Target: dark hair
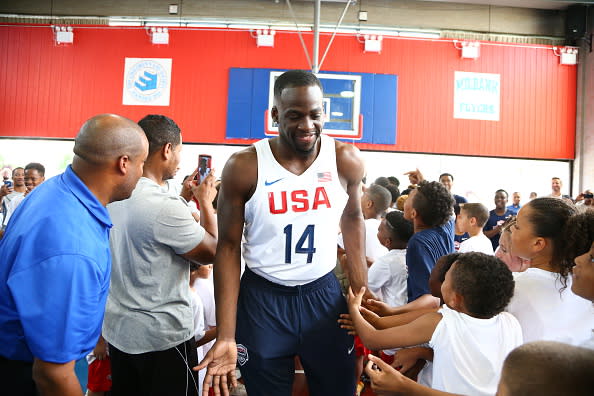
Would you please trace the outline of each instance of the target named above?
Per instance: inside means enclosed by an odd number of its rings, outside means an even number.
[[[389,180],[389,181],[391,185],[393,185],[398,188],[400,184],[400,183],[399,179],[394,176],[390,176],[386,178]]]
[[[456,252],[445,255],[441,257],[437,260],[432,272],[435,271],[435,276],[442,284],[445,280],[445,276],[454,262],[455,262],[462,253]]]
[[[381,176],[377,178],[376,179],[373,184],[376,184],[385,187],[391,184],[388,178],[383,176]]]
[[[564,234],[567,242],[565,249],[565,257],[569,260],[573,261],[577,257],[589,251],[594,240],[594,210],[587,210],[584,212],[573,215],[569,218],[565,226]]]
[[[392,184],[388,184],[390,185],[384,187],[390,192],[391,196],[391,203],[393,204],[396,202],[400,195],[400,193],[399,188]]]
[[[382,215],[390,205],[391,201],[391,194],[386,188],[376,184],[372,184],[367,190],[366,193],[371,201],[373,202],[377,213]]]
[[[417,212],[424,224],[429,227],[435,227],[443,225],[449,220],[453,213],[454,199],[448,190],[440,183],[435,181],[431,182],[423,181],[419,185],[413,200],[413,207]]]
[[[452,174],[448,173],[443,173],[439,176],[438,180],[442,180],[440,179],[445,176],[449,176],[451,179],[453,183],[454,179],[454,178]]]
[[[478,226],[482,228],[485,225],[489,218],[489,212],[486,206],[480,203],[464,203],[460,205],[461,209],[467,213],[469,218],[475,217]]]
[[[531,396],[538,395],[549,396],[556,395],[591,396],[594,388],[594,354],[591,349],[550,341],[538,341],[524,344],[511,351],[504,361],[500,382],[507,388],[507,394],[517,396]]]
[[[308,71],[300,70],[289,70],[280,75],[275,81],[274,86],[274,97],[279,98],[285,88],[297,87],[318,86],[323,93],[323,88],[319,79],[312,73]]]
[[[38,163],[30,163],[25,166],[24,170],[30,170],[32,169],[37,170],[40,176],[44,176],[45,172],[45,168],[42,164]]]
[[[477,252],[462,253],[456,261],[456,265],[452,270],[452,288],[464,298],[464,305],[469,314],[473,317],[487,319],[499,314],[509,304],[514,292],[515,283],[511,271],[501,260],[491,255]]]
[[[12,177],[14,177],[16,171],[21,169],[24,170],[24,168],[22,167],[17,167],[13,169],[12,172]]]
[[[553,250],[551,264],[556,267],[561,278],[562,287],[561,291],[567,287],[567,279],[573,265],[573,257],[567,258],[567,250],[563,247],[566,243],[566,238],[563,231],[569,218],[576,213],[575,207],[562,199],[546,197],[534,199],[525,205],[530,207],[532,213],[528,218],[536,236],[551,239],[553,246]]]
[[[159,150],[166,144],[171,143],[173,147],[181,143],[181,132],[179,126],[171,119],[163,115],[147,115],[137,123],[142,129],[144,131],[149,143],[149,156]]]
[[[405,219],[403,213],[399,211],[393,211],[386,214],[385,220],[388,226],[392,239],[397,240],[403,242],[408,242],[414,233],[413,223]]]
[[[509,197],[509,195],[507,191],[503,189],[499,189],[495,191],[495,195],[500,192],[506,193],[505,194],[508,199]]]

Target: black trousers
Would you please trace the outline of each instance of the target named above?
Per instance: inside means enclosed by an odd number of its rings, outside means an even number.
[[[147,396],[198,396],[198,374],[191,369],[198,364],[195,342],[193,338],[167,350],[137,354],[128,354],[119,350],[110,344],[109,347],[112,371],[112,388],[111,395],[116,396],[142,395]]]
[[[24,396],[37,396],[36,386],[32,378],[32,370],[33,362],[10,360],[0,356],[0,382],[7,395]]]

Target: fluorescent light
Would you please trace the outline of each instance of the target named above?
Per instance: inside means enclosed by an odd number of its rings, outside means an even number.
[[[403,37],[424,38],[440,38],[440,34],[438,33],[433,33],[417,32],[403,31],[399,31],[399,36]]]
[[[110,17],[108,23],[109,26],[142,26],[143,24],[141,20],[136,18],[118,18]]]

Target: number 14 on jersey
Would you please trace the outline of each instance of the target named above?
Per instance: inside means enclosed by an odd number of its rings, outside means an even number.
[[[307,225],[305,229],[299,238],[295,246],[294,254],[307,254],[307,264],[312,263],[313,255],[316,251],[314,244],[314,237],[315,225]],[[285,238],[285,263],[292,263],[292,253],[293,224],[289,224],[284,228]]]

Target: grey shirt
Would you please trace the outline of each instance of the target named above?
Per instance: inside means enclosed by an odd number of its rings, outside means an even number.
[[[169,349],[193,337],[193,314],[189,286],[189,270],[188,261],[179,255],[189,252],[202,241],[205,231],[192,217],[184,199],[173,195],[153,181],[143,177],[139,181],[130,199],[109,204],[108,209],[114,226],[111,231],[112,268],[110,292],[107,302],[102,336],[111,344],[125,353],[136,354]]]

